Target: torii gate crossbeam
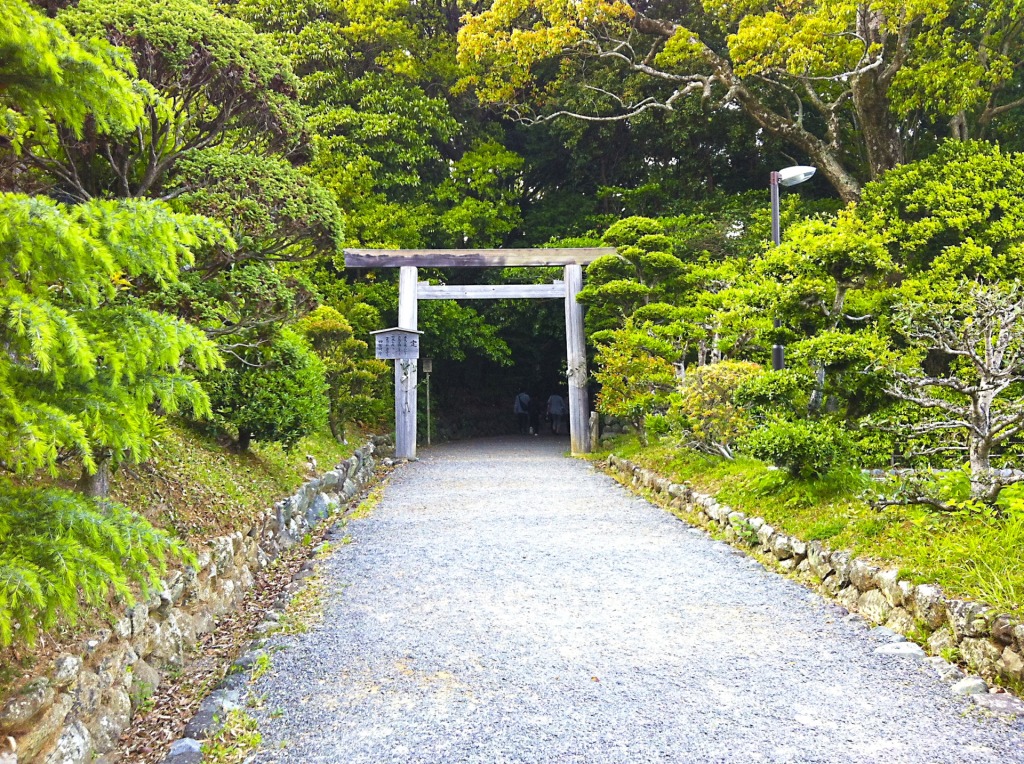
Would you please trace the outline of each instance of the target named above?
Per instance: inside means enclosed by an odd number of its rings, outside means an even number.
[[[399,328],[418,330],[418,299],[459,299],[564,298],[565,309],[571,450],[575,453],[589,453],[592,449],[588,423],[587,369],[583,309],[575,298],[582,288],[582,266],[602,256],[615,254],[615,248],[540,249],[422,250],[345,250],[346,268],[399,267]],[[530,267],[564,266],[564,281],[551,284],[444,286],[418,282],[418,267]],[[417,369],[415,361],[396,361],[395,374],[396,456],[400,458],[416,458]]]

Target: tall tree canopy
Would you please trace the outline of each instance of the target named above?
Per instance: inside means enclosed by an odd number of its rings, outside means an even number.
[[[496,0],[487,10],[470,18],[460,33],[460,60],[474,68],[467,80],[484,100],[504,104],[529,121],[567,115],[589,120],[620,120],[653,110],[676,110],[691,96],[720,107],[742,109],[761,129],[796,149],[819,167],[845,201],[858,198],[863,179],[876,177],[907,159],[917,128],[931,120],[950,120],[955,136],[984,135],[996,119],[1021,105],[1017,69],[1024,58],[1019,44],[1024,10],[1019,3],[962,4],[948,0],[869,2],[850,0],[789,4],[773,2],[710,2],[679,6],[672,2],[637,3],[626,0],[595,0],[569,4],[556,0]]]
[[[57,19],[80,37],[104,39],[130,52],[139,76],[134,85],[144,104],[145,121],[130,131],[94,131],[85,141],[63,129],[58,131],[57,142],[30,148],[30,159],[58,180],[60,192],[79,200],[105,195],[174,197],[176,189],[164,186],[168,174],[178,160],[192,152],[228,142],[237,150],[253,143],[260,150],[294,148],[303,122],[295,98],[296,83],[286,58],[247,24],[216,13],[208,4],[191,0],[85,0],[59,14]]]

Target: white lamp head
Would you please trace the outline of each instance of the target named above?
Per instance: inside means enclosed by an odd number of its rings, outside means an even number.
[[[778,174],[780,184],[787,187],[799,184],[809,179],[815,174],[817,168],[809,166],[792,166],[780,170]]]

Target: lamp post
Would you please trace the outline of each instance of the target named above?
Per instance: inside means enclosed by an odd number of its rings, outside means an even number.
[[[427,405],[427,445],[431,446],[430,390],[430,375],[432,371],[432,358],[423,358],[420,362],[422,370],[426,379]]]
[[[790,187],[805,182],[815,174],[816,168],[809,166],[791,166],[778,171],[771,172],[770,177],[771,202],[772,220],[771,219],[773,245],[778,247],[781,243],[780,204],[780,186]],[[772,362],[773,370],[778,371],[785,368],[785,353],[784,346],[780,344],[774,344],[772,350]],[[781,327],[781,320],[776,318],[773,325],[777,329]]]

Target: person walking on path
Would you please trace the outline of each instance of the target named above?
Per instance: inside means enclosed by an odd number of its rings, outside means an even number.
[[[529,418],[530,396],[524,391],[518,394],[515,398],[514,405],[514,413],[516,417],[519,434],[527,434],[529,427]]]
[[[552,433],[558,435],[563,433],[566,410],[565,400],[556,392],[549,396],[547,403],[547,416],[550,422]]]

